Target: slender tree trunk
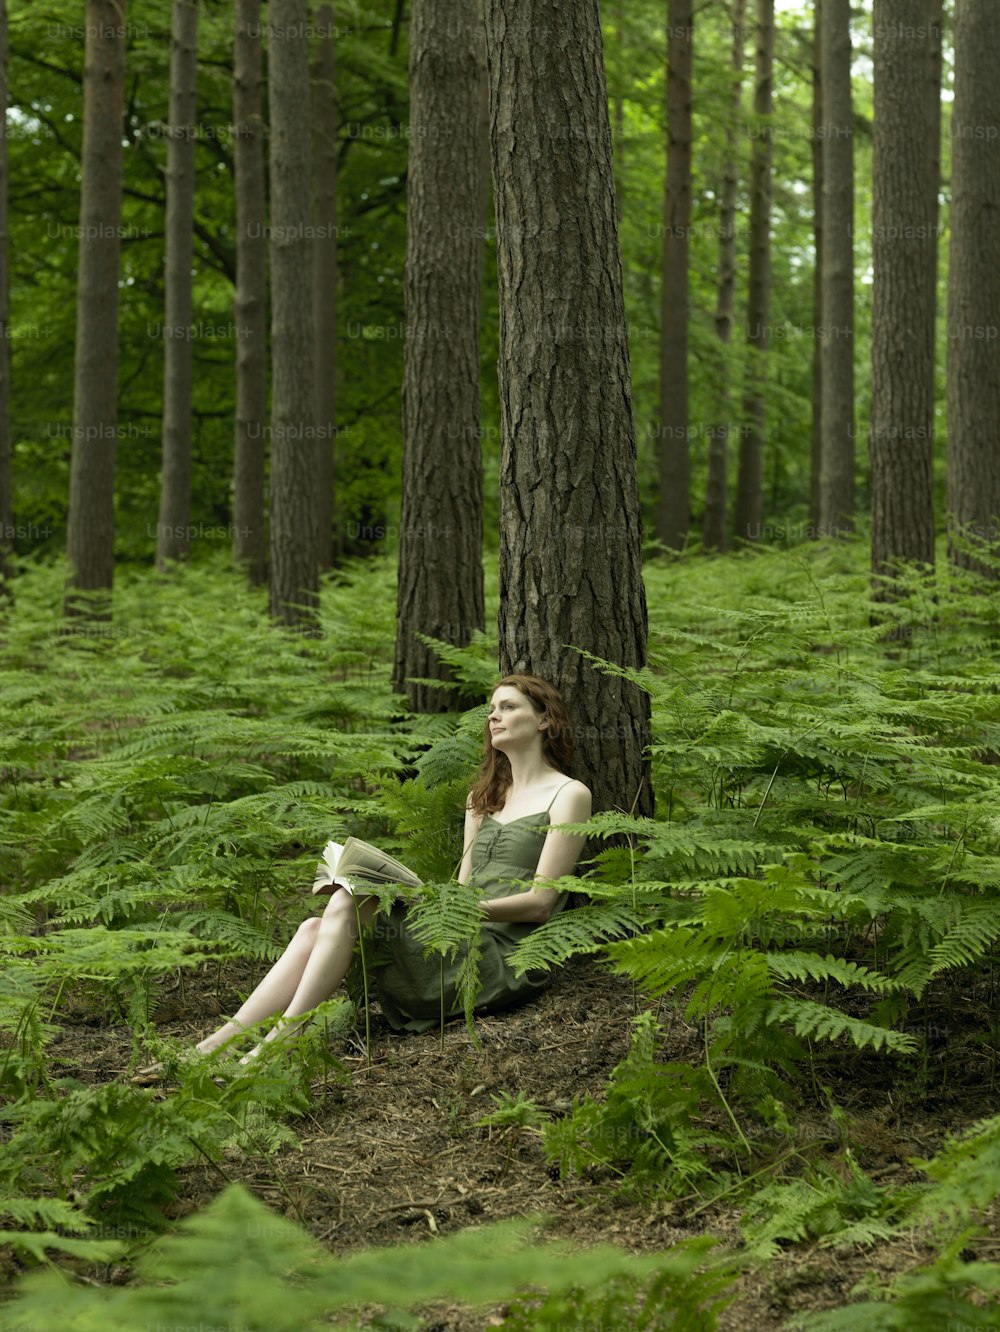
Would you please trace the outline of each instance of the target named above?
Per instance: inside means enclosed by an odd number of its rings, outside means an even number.
[[[853,127],[851,88],[850,0],[823,0],[821,19],[821,66],[824,142],[822,213],[823,271],[822,322],[818,329],[822,378],[821,413],[820,531],[825,535],[844,536],[854,528],[854,414]]]
[[[750,180],[751,203],[748,302],[748,356],[741,431],[734,527],[737,538],[747,541],[758,541],[763,533],[763,449],[765,425],[766,357],[770,344],[770,287],[771,283],[770,224],[772,188],[771,174],[773,150],[770,118],[773,112],[774,0],[757,0],[755,32],[755,78],[754,111],[755,121]]]
[[[822,297],[823,293],[823,219],[824,117],[821,50],[821,24],[823,0],[815,0],[812,69],[813,80],[812,131],[813,202],[814,216],[813,327],[818,330],[824,326]],[[821,534],[822,410],[823,381],[822,368],[822,345],[819,337],[814,337],[812,363],[810,500],[809,537],[814,538]]]
[[[318,594],[318,573],[316,521],[316,417],[313,248],[310,232],[311,198],[308,15],[306,0],[269,0],[270,33],[268,71],[270,130],[272,329],[271,483],[270,488],[270,603],[272,616],[289,625],[307,626],[314,621]]]
[[[497,214],[500,309],[500,393],[502,421],[499,642],[501,672],[528,670],[548,678],[565,690],[577,727],[577,759],[595,793],[595,808],[621,807],[651,813],[652,794],[643,753],[649,737],[649,697],[626,679],[599,673],[581,655],[582,649],[630,670],[644,666],[648,618],[641,569],[641,524],[636,475],[636,448],[601,33],[596,0],[486,0],[486,28],[491,90],[491,145]]]
[[[318,43],[313,72],[313,157],[315,169],[315,315],[317,410],[317,519],[319,568],[330,569],[341,542],[334,540],[334,493],[337,380],[337,325],[339,270],[338,262],[336,53],[333,6],[322,2],[316,13]]]
[[[161,490],[156,555],[157,568],[164,571],[170,562],[188,558],[190,543],[192,393],[193,369],[192,316],[193,301],[192,278],[195,175],[198,0],[172,0],[169,130],[166,182],[166,215],[164,393]]]
[[[125,0],[87,0],[83,95],[84,111],[74,387],[74,408],[67,549],[70,570],[66,606],[69,614],[110,614],[110,598],[102,608],[73,595],[74,591],[111,591],[114,567],[114,482],[117,423],[118,307],[122,169],[122,132],[126,15]]]
[[[930,76],[928,89],[930,130],[929,134],[930,176],[927,185],[931,198],[931,209],[934,243],[927,247],[927,257],[932,269],[932,284],[936,299],[939,261],[941,164],[941,136],[945,11],[944,0],[931,0],[930,38],[929,43]]]
[[[261,0],[236,0],[234,43],[234,154],[237,270],[235,296],[237,337],[236,358],[236,409],[234,453],[233,565],[245,568],[252,584],[261,585],[266,578],[264,488],[267,424],[267,267],[265,166],[262,91]]]
[[[690,506],[690,438],[688,360],[689,293],[689,242],[691,210],[693,0],[668,0],[668,27],[666,93],[667,127],[667,158],[664,205],[663,269],[661,290],[660,441],[660,492],[658,538],[670,549],[682,550],[688,538]]]
[[[933,265],[927,255],[937,244],[933,203],[930,106],[926,80],[913,79],[913,69],[927,64],[932,0],[875,0],[874,27],[872,411],[870,433],[873,589],[877,598],[892,595],[882,576],[891,575],[898,560],[934,563],[933,459],[934,349],[935,298]]]
[[[409,682],[416,678],[451,680],[451,672],[416,635],[422,633],[464,646],[484,623],[479,335],[487,189],[487,143],[482,111],[486,77],[482,12],[479,0],[469,0],[456,12],[453,0],[414,0],[411,12],[409,53],[411,133],[407,177],[408,217],[405,281],[406,321],[403,397],[403,479],[400,533],[394,690],[406,694],[412,711],[437,712],[464,705],[451,691]]]
[[[9,313],[8,159],[6,111],[7,104],[9,48],[7,2],[0,0],[0,107],[4,113],[0,121],[0,596],[12,596],[11,581],[14,572],[15,530],[14,522],[12,444],[10,421],[10,358],[8,325]]]
[[[708,470],[703,532],[705,548],[725,552],[729,546],[727,532],[729,424],[731,414],[729,352],[733,329],[735,305],[736,251],[735,229],[738,177],[737,152],[742,96],[745,35],[746,0],[734,0],[731,12],[732,30],[731,60],[733,72],[726,134],[726,155],[720,201],[719,266],[715,323],[720,349],[716,394],[721,410],[708,438]]]
[[[1000,80],[996,75],[1000,48],[1000,7],[995,0],[959,0],[955,10],[954,61],[954,100],[952,110],[952,191],[948,310],[948,360],[947,364],[949,557],[954,564],[998,576],[961,545],[963,532],[995,557],[1000,551],[1000,314]]]

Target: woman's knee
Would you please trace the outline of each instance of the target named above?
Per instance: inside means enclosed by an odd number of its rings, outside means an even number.
[[[342,929],[346,927],[352,927],[356,924],[357,914],[354,898],[345,891],[341,890],[333,896],[324,911],[322,917],[318,918],[317,924],[320,932],[325,932],[331,929]]]
[[[303,921],[297,929],[295,938],[299,940],[306,941],[312,944],[318,935],[321,923],[321,917],[310,917]]]

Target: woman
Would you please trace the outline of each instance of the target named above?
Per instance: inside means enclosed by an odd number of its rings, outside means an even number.
[[[529,881],[553,880],[574,871],[585,837],[545,829],[546,825],[586,821],[591,811],[591,793],[584,784],[566,775],[573,759],[568,717],[559,691],[537,676],[517,674],[503,678],[493,692],[485,728],[483,765],[466,804],[464,848],[457,881],[478,888],[484,924],[477,1011],[505,1008],[534,994],[544,982],[530,973],[516,978],[507,965],[508,955],[529,930],[563,907],[567,895]],[[359,928],[376,917],[377,898],[353,896],[340,887],[334,891],[321,917],[303,921],[290,945],[233,1017],[196,1045],[198,1052],[209,1053],[275,1013],[283,1014],[265,1040],[295,1033],[294,1019],[314,1009],[337,989],[351,965]],[[398,1030],[423,1031],[437,1024],[441,1009],[442,966],[439,956],[424,958],[422,945],[408,932],[405,904],[399,903],[374,928],[390,958],[376,973],[376,992],[389,1023]],[[445,1006],[448,1017],[462,1012],[454,989],[461,961],[445,963],[443,975]],[[157,1081],[161,1068],[156,1064],[136,1075],[136,1082]]]

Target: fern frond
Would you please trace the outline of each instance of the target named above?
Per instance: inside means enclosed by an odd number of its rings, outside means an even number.
[[[874,1050],[887,1049],[902,1054],[914,1054],[918,1048],[915,1037],[851,1017],[826,1005],[808,1000],[784,998],[773,1002],[768,1013],[768,1020],[777,1023],[788,1023],[798,1036],[833,1041],[846,1036],[860,1049],[870,1045]]]
[[[535,927],[518,945],[507,961],[517,976],[533,969],[550,969],[560,965],[573,956],[596,952],[605,942],[639,931],[642,923],[640,915],[625,903],[612,902],[605,904],[579,907],[573,910],[560,912],[543,924]]]

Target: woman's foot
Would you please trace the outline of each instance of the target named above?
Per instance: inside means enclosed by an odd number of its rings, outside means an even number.
[[[161,1061],[157,1061],[139,1070],[129,1080],[132,1085],[143,1087],[158,1085],[166,1079],[167,1075],[168,1064]],[[174,1068],[178,1065],[192,1063],[204,1057],[204,1052],[195,1047],[180,1051],[176,1057],[168,1063]]]
[[[164,1065],[160,1062],[156,1062],[136,1072],[129,1080],[130,1084],[141,1087],[157,1085],[164,1080],[165,1072]]]

